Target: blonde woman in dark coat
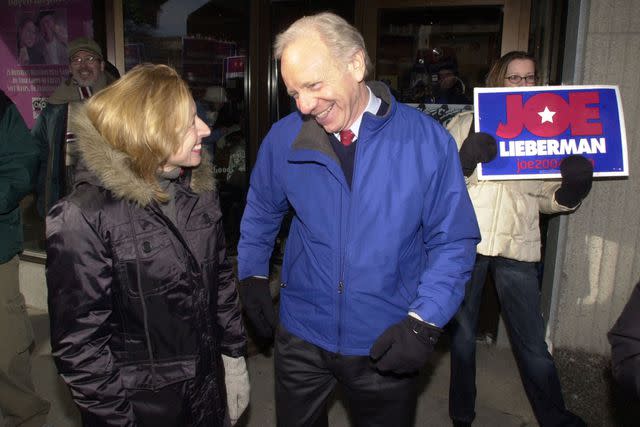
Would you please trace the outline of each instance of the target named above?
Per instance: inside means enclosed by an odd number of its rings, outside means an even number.
[[[47,274],[53,355],[60,374],[67,384],[87,426],[224,426],[236,421],[248,403],[249,387],[244,357],[246,341],[239,310],[235,276],[226,254],[219,202],[210,163],[201,159],[201,140],[211,131],[195,114],[195,105],[187,86],[171,67],[149,64],[136,67],[116,83],[95,95],[86,105],[79,106],[71,126],[77,138],[78,173],[73,192],[53,206],[47,217]]]

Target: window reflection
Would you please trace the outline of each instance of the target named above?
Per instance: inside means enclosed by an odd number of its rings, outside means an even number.
[[[484,80],[492,62],[500,56],[502,8],[497,6],[466,7],[448,7],[383,9],[379,11],[378,42],[376,68],[378,79],[386,82],[400,101],[413,104],[443,122],[447,121],[461,110],[471,108],[474,87],[484,85]]]
[[[249,33],[249,1],[235,1],[177,0],[146,2],[124,0],[125,43],[125,66],[127,70],[142,62],[163,63],[173,66],[189,84],[196,102],[197,114],[211,127],[211,135],[202,142],[213,164],[220,194],[229,251],[235,251],[239,237],[239,225],[248,183],[246,160],[247,138],[245,90],[246,65]]]

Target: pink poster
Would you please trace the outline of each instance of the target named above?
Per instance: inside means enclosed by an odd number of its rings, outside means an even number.
[[[0,62],[2,66],[0,70],[0,87],[15,103],[28,126],[32,127],[37,117],[46,104],[46,100],[62,81],[67,78],[69,73],[67,53],[67,42],[81,36],[93,37],[93,28],[91,2],[84,0],[0,0]]]
[[[233,56],[225,58],[226,66],[226,79],[237,78],[243,78],[245,74],[245,66],[246,60],[245,56]]]

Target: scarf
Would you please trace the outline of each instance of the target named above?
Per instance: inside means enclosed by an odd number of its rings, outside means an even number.
[[[94,84],[90,87],[85,87],[79,86],[77,82],[72,78],[68,79],[61,84],[48,99],[47,102],[51,104],[64,104],[77,101],[82,101],[89,98],[92,94],[104,88],[114,80],[111,76],[104,72],[103,71]]]

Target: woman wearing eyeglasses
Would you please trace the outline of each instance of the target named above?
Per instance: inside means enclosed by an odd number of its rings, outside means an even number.
[[[491,161],[497,154],[496,142],[489,134],[473,132],[473,112],[458,114],[447,126],[460,147],[460,159],[481,232],[482,241],[477,247],[477,256],[471,280],[466,285],[464,302],[449,326],[451,335],[451,378],[449,400],[449,412],[455,426],[470,426],[475,417],[476,335],[482,292],[488,273],[492,276],[500,303],[502,314],[519,369],[524,388],[538,422],[542,426],[584,426],[585,422],[565,408],[554,360],[546,348],[544,321],[541,314],[540,293],[537,264],[541,258],[541,241],[539,223],[539,212],[547,214],[574,211],[591,189],[592,164],[582,156],[571,156],[564,159],[560,166],[562,181],[523,180],[513,181],[478,181],[475,169],[478,163]],[[486,81],[488,87],[507,87],[534,86],[536,82],[536,59],[527,53],[515,51],[504,55],[491,68]]]

